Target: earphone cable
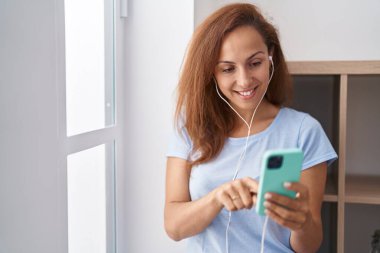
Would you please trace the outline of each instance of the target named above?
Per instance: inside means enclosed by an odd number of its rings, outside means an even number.
[[[248,142],[254,117],[258,108],[262,101],[267,91],[270,82],[273,76],[274,72],[274,66],[271,55],[269,57],[272,67],[272,69],[268,84],[261,98],[256,106],[254,110],[249,124],[247,122],[233,107],[220,93],[218,87],[215,77],[213,77],[214,79],[217,94],[238,116],[247,125],[248,131],[245,143],[244,149],[239,158],[235,171],[234,175],[232,180],[234,181],[237,177],[242,162],[245,157],[248,145]],[[226,238],[225,245],[226,249],[226,253],[229,253],[229,244],[228,233],[231,221],[232,216],[232,212],[230,210],[229,212],[228,223],[227,223],[225,236]],[[259,252],[263,253],[264,251],[264,243],[268,217],[266,216],[263,228],[261,244],[261,251]]]

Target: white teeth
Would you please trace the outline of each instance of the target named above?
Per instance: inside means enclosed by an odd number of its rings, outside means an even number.
[[[250,96],[253,92],[253,90],[248,91],[238,92],[240,95],[245,96]]]

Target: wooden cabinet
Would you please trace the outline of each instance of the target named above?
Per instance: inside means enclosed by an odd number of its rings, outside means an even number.
[[[319,120],[339,156],[338,160],[329,168],[322,212],[324,228],[324,240],[320,252],[354,253],[359,252],[370,252],[371,236],[376,229],[380,229],[380,61],[355,61],[351,62],[287,62],[294,81],[294,95],[293,108],[310,113],[314,117]]]

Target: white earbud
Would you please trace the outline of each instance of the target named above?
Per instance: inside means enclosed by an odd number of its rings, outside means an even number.
[[[272,69],[270,77],[268,83],[269,84],[273,76],[274,72],[274,63],[271,55],[269,55],[268,58],[272,66]]]

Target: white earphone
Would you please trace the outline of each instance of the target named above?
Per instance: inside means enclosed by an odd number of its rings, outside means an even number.
[[[268,83],[268,86],[273,76],[274,72],[274,63],[271,55],[269,55],[268,58],[271,63],[272,67],[272,69],[271,73]]]
[[[232,180],[236,180],[241,164],[244,159],[246,152],[251,128],[256,111],[261,102],[264,97],[267,90],[268,86],[267,87],[261,98],[254,111],[249,124],[233,107],[227,100],[223,98],[219,91],[216,79],[217,78],[213,77],[214,78],[216,91],[219,97],[238,115],[248,127],[248,131],[245,143],[244,149],[242,153],[239,158],[236,168],[235,173]],[[225,249],[226,249],[226,253],[229,253],[229,235],[228,237],[229,228],[231,221],[232,212],[230,210],[229,214],[228,221],[225,234],[226,239],[225,244],[226,242]],[[260,253],[263,253],[264,251],[265,236],[268,219],[268,216],[266,216],[263,227],[263,229],[261,241],[261,246]],[[269,85],[274,73],[274,64],[273,59],[271,55],[269,55],[268,58],[271,64],[272,68],[271,74],[269,78],[268,85]]]

